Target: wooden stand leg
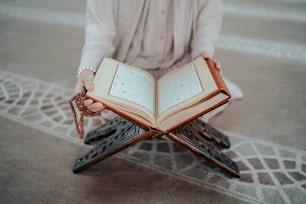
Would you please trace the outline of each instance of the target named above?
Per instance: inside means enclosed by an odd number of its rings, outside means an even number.
[[[224,170],[230,174],[236,177],[240,177],[239,169],[236,163],[227,157],[218,149],[216,147],[213,142],[208,141],[207,138],[214,141],[218,144],[222,146],[229,147],[230,145],[228,138],[222,133],[218,131],[202,121],[194,120],[189,123],[182,126],[167,134],[167,137],[175,141],[191,151],[201,156],[212,163],[214,165]],[[208,131],[204,129],[209,127],[209,131],[210,135],[206,135]]]
[[[117,117],[113,119],[106,122],[107,123],[97,128],[90,131],[85,135],[84,139],[84,143],[87,144],[91,144],[96,142],[100,142],[102,140],[107,138],[113,134],[115,133],[117,126],[123,125],[122,124],[124,120],[120,117]]]
[[[230,146],[230,142],[228,137],[224,134],[213,127],[207,123],[199,119],[196,119],[186,124],[186,128],[187,127],[192,130],[197,130],[198,133],[201,138],[201,136],[204,138],[208,140],[214,141],[216,144],[226,148],[229,148]]]
[[[154,135],[154,133],[149,131],[144,130],[132,123],[128,121],[121,118],[117,118],[110,122],[109,126],[104,127],[99,130],[99,134],[103,139],[102,143],[93,148],[93,149],[83,156],[76,160],[73,169],[73,173],[77,173],[84,169],[89,167],[106,158],[137,142],[145,139]]]

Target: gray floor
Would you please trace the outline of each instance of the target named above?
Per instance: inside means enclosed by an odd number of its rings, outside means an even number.
[[[306,75],[306,0],[300,0],[242,0],[225,1],[224,6],[224,25],[217,47],[216,57],[222,62],[224,74],[242,88],[245,95],[243,100],[236,101],[221,114],[212,119],[210,123],[227,134],[231,138],[232,148],[223,151],[239,165],[241,172],[241,179],[232,178],[189,152],[183,150],[171,141],[153,139],[141,142],[79,174],[73,174],[71,170],[75,158],[87,152],[90,148],[76,138],[67,101],[71,95],[75,80],[74,76],[78,65],[84,34],[84,20],[85,2],[78,0],[72,3],[67,1],[3,0],[0,4],[0,122],[1,126],[0,135],[0,203],[197,203],[306,203],[306,140],[304,139],[306,115],[305,103]],[[102,122],[94,117],[87,122],[86,131]]]

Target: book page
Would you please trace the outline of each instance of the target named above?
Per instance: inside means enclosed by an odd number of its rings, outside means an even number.
[[[169,109],[185,101],[198,94],[203,92],[203,88],[202,86],[196,70],[193,63],[181,69],[173,72],[172,73],[161,78],[158,82],[158,115],[160,115]]]
[[[154,78],[147,73],[141,71],[141,70],[130,67],[124,64],[119,64],[116,73],[115,77],[110,90],[109,94],[139,105],[145,108],[153,114],[154,114],[155,104],[154,106],[155,100],[155,83]]]

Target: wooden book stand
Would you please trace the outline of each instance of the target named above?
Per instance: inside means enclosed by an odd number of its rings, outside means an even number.
[[[150,137],[159,137],[163,135],[161,133],[149,130],[145,130],[133,123],[120,117],[118,117],[108,122],[107,126],[100,127],[89,132],[86,136],[84,141],[87,145],[98,141],[98,145],[94,147],[88,153],[76,160],[72,172],[77,173],[118,152],[140,141]],[[240,177],[239,169],[236,163],[222,153],[215,145],[218,145],[225,148],[230,148],[230,143],[228,137],[208,124],[199,119],[196,119],[166,134],[168,138],[178,143],[187,149],[199,155],[213,164],[222,169],[226,172],[235,177]],[[82,122],[84,112],[82,112],[81,103],[77,104],[76,99],[78,99],[80,103],[80,98],[78,97],[72,99],[70,102],[74,115],[76,121],[77,115],[74,111],[76,105],[79,109]],[[80,130],[84,132],[84,129],[77,129]]]

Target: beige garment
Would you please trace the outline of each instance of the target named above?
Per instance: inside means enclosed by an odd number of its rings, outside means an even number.
[[[189,62],[197,56],[203,51],[208,52],[212,57],[214,53],[214,47],[220,31],[222,18],[221,5],[221,0],[111,0],[88,0],[87,6],[86,37],[81,60],[80,67],[87,66],[97,67],[103,57],[111,57],[123,62],[146,69],[155,68],[167,68],[175,66],[180,66]]]

